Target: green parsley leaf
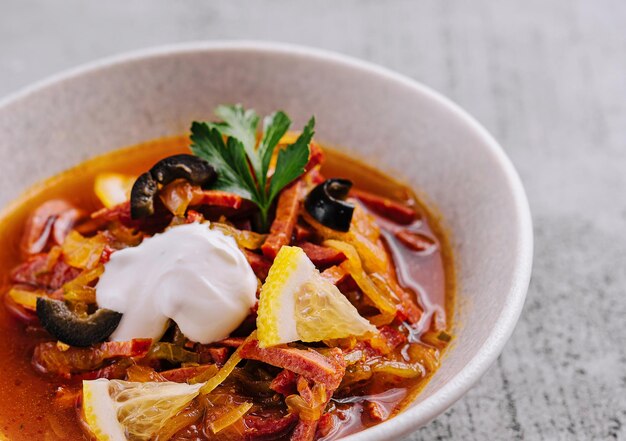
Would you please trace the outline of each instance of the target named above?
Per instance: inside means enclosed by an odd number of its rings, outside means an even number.
[[[237,139],[242,143],[254,169],[255,173],[259,173],[260,165],[256,152],[256,133],[259,120],[259,117],[253,109],[246,110],[239,104],[233,106],[225,105],[218,106],[215,110],[215,114],[224,121],[210,124],[221,132],[223,135]]]
[[[265,118],[264,123],[264,132],[258,151],[258,155],[261,160],[261,164],[260,173],[256,176],[259,178],[260,186],[265,189],[268,169],[275,147],[290,127],[291,121],[287,115],[283,111],[279,111]]]
[[[258,205],[261,217],[261,229],[266,230],[268,226],[268,213],[272,203],[282,189],[302,174],[309,159],[310,150],[309,145],[313,136],[315,120],[311,118],[296,141],[279,152],[275,170],[269,185],[267,185],[269,165],[276,147],[291,125],[291,120],[284,112],[278,111],[264,119],[263,134],[257,150],[256,143],[256,130],[259,120],[258,115],[252,110],[245,110],[241,105],[227,106],[218,106],[215,113],[224,121],[214,123],[193,122],[191,129],[191,149],[194,154],[205,159],[215,167],[218,176],[212,188],[236,193]]]
[[[308,161],[310,152],[309,145],[314,133],[315,120],[313,116],[307,124],[295,143],[280,151],[278,155],[275,171],[270,183],[269,196],[270,200],[274,199],[282,189],[302,174]]]
[[[239,168],[235,163],[234,157],[242,156],[239,154],[232,155],[224,143],[221,133],[215,128],[210,128],[207,123],[193,122],[191,129],[191,149],[194,154],[208,161],[218,171],[217,178],[212,188],[234,193],[251,200],[253,196],[247,183],[240,175]]]

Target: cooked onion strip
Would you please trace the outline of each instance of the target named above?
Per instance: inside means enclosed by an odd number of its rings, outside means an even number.
[[[68,235],[62,245],[62,250],[65,262],[71,266],[83,269],[90,269],[97,265],[108,241],[104,235],[100,233],[92,237],[88,238],[73,230]]]
[[[202,418],[204,409],[196,404],[198,402],[192,402],[188,407],[176,415],[167,420],[165,424],[153,437],[154,441],[168,441],[181,430],[195,423]]]
[[[413,378],[426,375],[425,367],[418,363],[407,363],[399,361],[388,360],[375,364],[372,368],[373,373],[383,373],[402,378]]]
[[[63,285],[62,289],[64,293],[64,299],[73,302],[83,302],[89,304],[95,303],[96,299],[95,288],[88,285],[92,282],[100,277],[104,271],[104,265],[99,265],[92,269],[85,270],[74,279]]]
[[[253,331],[246,339],[242,345],[238,347],[221,369],[211,378],[204,385],[200,390],[200,395],[205,395],[210,393],[226,379],[231,374],[238,363],[242,360],[239,354],[242,347],[249,341],[256,339],[256,331]]]
[[[215,434],[230,426],[235,423],[239,420],[249,411],[253,404],[249,402],[247,402],[239,405],[218,418],[210,423],[209,426],[213,432]]]
[[[341,241],[352,245],[356,250],[363,262],[363,267],[369,272],[384,272],[388,266],[388,262],[384,248],[378,244],[379,230],[375,222],[371,220],[361,207],[357,203],[354,213],[351,226],[348,232],[341,232],[333,230],[323,225],[314,219],[310,214],[305,211],[301,212],[304,220],[315,229],[317,233],[321,235],[323,239]]]
[[[17,288],[11,288],[8,294],[13,301],[28,310],[35,311],[36,309],[37,298],[43,296],[43,292],[30,291]]]
[[[246,230],[240,230],[228,224],[219,222],[211,222],[210,227],[212,229],[220,231],[226,235],[234,238],[240,248],[251,250],[259,249],[268,235],[261,234]]]
[[[343,252],[348,259],[339,266],[349,273],[362,291],[374,304],[380,311],[384,317],[394,317],[396,313],[396,306],[389,297],[386,296],[376,285],[365,272],[362,266],[361,260],[354,246],[345,242],[334,240],[325,240],[322,245],[337,249]]]

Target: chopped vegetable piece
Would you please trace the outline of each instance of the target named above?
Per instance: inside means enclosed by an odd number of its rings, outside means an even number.
[[[302,378],[298,378],[298,390],[301,400],[293,400],[299,403],[298,410],[300,420],[292,435],[291,440],[297,440],[302,441],[306,440],[310,441],[314,438],[319,421],[323,414],[324,409],[328,403],[335,389],[327,390],[325,386],[320,384],[316,384],[311,387],[306,379]]]
[[[95,292],[95,288],[89,285],[94,281],[100,277],[104,271],[104,265],[99,265],[92,269],[85,270],[75,278],[63,285],[62,289],[64,294],[64,299],[71,302],[83,302],[89,304],[96,303]]]
[[[126,377],[127,381],[136,382],[160,381],[161,382],[169,380],[161,373],[159,373],[150,367],[138,365],[134,364],[126,369]]]
[[[162,360],[166,360],[172,363],[199,363],[199,354],[183,349],[180,345],[164,342],[157,342],[151,348],[146,357],[151,359]]]
[[[355,221],[351,230],[346,233],[333,230],[321,224],[314,219],[306,212],[303,213],[303,218],[321,235],[324,240],[335,240],[348,243],[355,248],[362,261],[362,266],[370,273],[386,271],[388,264],[388,260],[383,246],[376,241],[372,241],[367,235],[360,231],[359,227],[362,227],[356,221],[359,210],[357,205],[353,219]],[[371,230],[367,234],[372,235]],[[378,230],[376,227],[376,236]]]
[[[452,337],[447,333],[445,331],[441,331],[437,336],[438,340],[442,341],[447,343],[451,341]]]
[[[164,206],[173,214],[176,216],[181,217],[185,216],[188,207],[193,197],[194,188],[189,182],[182,180],[177,180],[162,188],[159,193],[159,197]]]
[[[215,420],[210,423],[209,425],[212,431],[216,434],[233,424],[239,420],[252,408],[253,404],[251,403],[244,403],[237,406]]]
[[[424,367],[428,372],[432,372],[438,368],[439,364],[439,360],[437,356],[437,349],[431,348],[419,343],[412,343],[409,347],[408,352],[409,358],[414,362],[418,363]]]
[[[72,231],[65,240],[62,245],[62,250],[65,262],[70,265],[77,268],[92,268],[98,264],[105,247],[109,242],[107,238],[102,234],[98,234],[90,238],[86,238],[76,231]]]
[[[387,296],[375,285],[362,268],[361,261],[358,254],[353,246],[344,242],[333,240],[326,240],[323,244],[330,247],[335,248],[343,252],[348,259],[340,265],[344,270],[350,274],[357,284],[370,299],[383,315],[393,318],[396,313],[396,306],[391,299]]]
[[[210,228],[218,230],[225,234],[234,238],[240,248],[251,250],[256,250],[260,248],[267,236],[247,230],[241,230],[227,224],[218,222],[211,222]]]
[[[375,373],[382,373],[403,378],[413,378],[419,376],[424,376],[425,374],[422,364],[411,364],[400,361],[394,361],[382,361],[373,365],[372,370]]]
[[[369,275],[370,278],[379,289],[382,292],[387,293],[387,296],[395,300],[398,311],[398,315],[401,319],[413,324],[418,322],[422,314],[422,311],[413,298],[413,294],[400,286],[392,274],[388,274],[382,275],[378,273]]]
[[[129,200],[132,187],[136,179],[136,176],[131,176],[118,173],[101,173],[96,176],[94,183],[94,192],[105,207],[110,208]]]
[[[204,365],[191,367],[181,368],[163,373],[163,375],[167,375],[168,379],[171,381],[186,381],[190,384],[203,383],[209,380],[216,375],[219,370],[216,364],[212,364],[208,365]],[[184,375],[185,379],[183,380],[182,379]]]
[[[236,349],[224,366],[210,379],[202,386],[200,393],[203,395],[209,394],[229,376],[241,360],[240,353],[243,345]],[[253,341],[256,337],[256,333],[255,331],[250,334],[246,340],[246,342]]]
[[[8,294],[14,302],[22,306],[27,309],[32,311],[36,311],[37,303],[37,299],[41,297],[46,295],[45,292],[39,291],[30,291],[14,287],[10,289]]]
[[[180,431],[195,424],[199,423],[205,411],[204,407],[197,403],[198,399],[190,402],[188,406],[176,415],[168,419],[152,438],[155,441],[166,441],[172,438]]]

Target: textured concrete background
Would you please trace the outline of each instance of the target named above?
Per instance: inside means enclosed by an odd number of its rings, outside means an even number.
[[[126,0],[92,1],[0,0],[0,96],[68,67],[122,51],[166,43],[205,39],[257,39],[285,41],[330,49],[380,63],[436,88],[476,116],[499,140],[519,170],[529,195],[535,223],[536,245],[535,268],[527,303],[519,325],[500,359],[477,386],[445,414],[413,435],[411,440],[567,440],[626,439],[626,115],[626,3],[622,0],[430,1],[342,1]]]

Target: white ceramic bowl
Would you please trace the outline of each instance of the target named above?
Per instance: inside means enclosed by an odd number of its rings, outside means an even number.
[[[191,120],[209,118],[216,104],[240,102],[265,114],[281,107],[293,117],[298,128],[313,113],[317,118],[317,138],[334,145],[343,146],[368,162],[407,181],[437,207],[450,231],[456,262],[458,291],[454,333],[456,337],[439,370],[413,404],[397,417],[348,438],[352,440],[389,440],[405,435],[437,416],[462,396],[497,358],[510,335],[521,312],[531,272],[533,238],[528,203],[518,175],[498,144],[474,119],[441,95],[411,80],[379,67],[336,54],[306,48],[274,44],[241,42],[237,43],[199,43],[159,48],[116,57],[75,69],[32,87],[0,102],[0,205],[4,205],[33,182],[45,178],[98,153],[166,135],[185,133]]]

